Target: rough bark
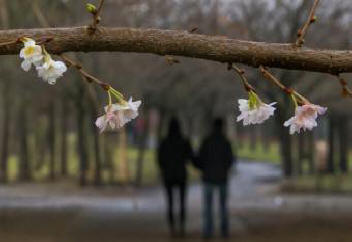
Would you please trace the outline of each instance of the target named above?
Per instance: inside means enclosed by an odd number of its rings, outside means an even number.
[[[296,70],[310,71],[335,74],[337,73],[352,72],[352,52],[347,50],[322,50],[306,48],[297,48],[294,44],[254,42],[231,39],[220,36],[212,36],[193,34],[186,31],[172,30],[148,29],[122,28],[112,28],[100,27],[93,36],[89,34],[88,27],[72,27],[70,28],[47,28],[6,30],[0,31],[0,43],[6,43],[16,40],[21,37],[26,36],[38,39],[51,37],[54,39],[47,44],[47,49],[50,53],[57,54],[65,52],[75,52],[112,51],[126,52],[149,53],[161,55],[172,55],[199,58],[222,62],[237,62],[256,67],[260,65],[278,68]],[[19,43],[0,46],[0,55],[18,54],[22,45]]]

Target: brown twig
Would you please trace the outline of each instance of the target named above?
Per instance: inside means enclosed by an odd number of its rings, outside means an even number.
[[[348,83],[347,82],[344,78],[339,75],[337,75],[337,77],[341,85],[342,89],[342,96],[345,97],[352,97],[352,90],[348,87]]]
[[[60,55],[60,56],[65,62],[68,66],[70,66],[75,67],[84,79],[85,80],[89,83],[93,83],[92,82],[98,85],[106,91],[108,91],[109,90],[111,86],[108,84],[102,81],[90,74],[85,71],[81,65],[70,58],[64,55]]]
[[[20,39],[19,41],[20,37],[19,39],[5,42],[0,43],[0,47],[5,46],[16,44],[20,42]]]
[[[93,22],[90,26],[90,30],[92,31],[93,34],[97,29],[97,25],[101,22],[101,17],[100,15],[104,4],[104,0],[100,0],[98,8],[97,7],[96,11],[91,12],[93,16]]]
[[[187,32],[191,33],[194,33],[198,31],[199,27],[196,26],[192,28]]]
[[[309,16],[302,28],[300,28],[297,34],[297,38],[298,37],[295,44],[298,47],[302,47],[305,41],[304,39],[308,30],[310,25],[316,21],[315,11],[316,12],[320,0],[314,0],[314,2],[309,14]]]
[[[259,69],[262,74],[264,77],[266,79],[270,81],[280,88],[281,90],[290,95],[293,95],[299,98],[299,100],[296,100],[301,104],[305,104],[310,103],[305,97],[300,94],[295,90],[293,88],[289,88],[287,87],[278,79],[266,68],[262,66],[260,66]]]
[[[232,63],[228,63],[228,70],[233,70],[237,73],[241,80],[247,92],[251,91],[255,92],[255,90],[252,85],[250,85],[246,76],[245,75],[245,71],[234,64]]]

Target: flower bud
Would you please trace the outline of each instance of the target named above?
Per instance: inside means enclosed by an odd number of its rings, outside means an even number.
[[[312,23],[316,22],[317,20],[317,16],[313,16],[310,21]]]
[[[93,14],[96,14],[97,12],[96,6],[90,3],[87,3],[86,6],[87,11]]]

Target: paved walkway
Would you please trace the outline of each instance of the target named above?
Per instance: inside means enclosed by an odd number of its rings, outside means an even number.
[[[14,185],[0,188],[0,241],[13,242],[42,242],[117,241],[169,241],[164,217],[165,204],[161,187],[137,190],[129,189],[123,189],[117,193],[115,188],[103,188],[99,191],[89,188],[82,191],[58,188],[53,185],[31,185]],[[298,196],[278,195],[277,190],[277,182],[282,178],[279,167],[266,163],[240,162],[236,173],[234,170],[231,182],[230,199],[232,234],[241,241],[305,241],[316,241],[311,238],[320,238],[319,242],[328,241],[330,235],[337,241],[348,241],[346,231],[350,231],[352,218],[352,198],[348,197],[324,196]],[[189,205],[188,236],[187,241],[198,241],[200,237],[201,217],[201,187],[198,183],[190,187],[188,194]],[[315,234],[311,233],[316,230],[320,230]],[[336,239],[339,234],[340,240]]]

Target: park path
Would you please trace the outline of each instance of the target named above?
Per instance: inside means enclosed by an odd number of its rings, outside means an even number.
[[[155,242],[168,240],[167,228],[164,219],[165,204],[161,187],[137,189],[125,188],[118,192],[103,188],[102,191],[88,189],[72,191],[55,190],[55,186],[30,184],[0,187],[0,241],[13,242],[57,242],[100,241],[104,242],[117,241],[151,241]],[[276,229],[277,225],[294,224],[295,230],[290,229],[287,233],[299,234],[310,227],[309,231],[326,227],[325,232],[317,232],[321,237],[320,241],[325,241],[333,232],[344,235],[346,226],[351,229],[352,199],[348,197],[305,195],[281,195],[277,190],[281,176],[280,167],[268,163],[246,162],[239,162],[236,171],[233,171],[230,184],[230,201],[232,233],[241,238],[243,242],[252,241],[277,241],[273,238],[266,239],[267,230],[252,232],[252,228],[265,227],[272,229],[271,234],[275,231],[277,240],[296,241],[306,241],[298,236],[297,240],[288,240],[284,234],[285,228]],[[188,193],[189,208],[188,231],[189,236],[187,241],[198,241],[200,236],[201,218],[201,185],[196,183],[190,186]],[[331,223],[324,223],[328,217]],[[302,221],[308,222],[309,226],[304,225]],[[315,216],[324,218],[316,220]],[[339,241],[345,241],[343,236]],[[336,217],[337,213],[342,216]],[[305,234],[301,235],[306,238]]]
[[[101,194],[88,189],[88,192],[82,191],[70,192],[60,191],[60,193],[55,192],[55,188],[51,189],[54,185],[46,184],[45,186],[41,184],[22,184],[9,186],[0,187],[0,208],[13,208],[17,207],[22,208],[58,208],[70,206],[76,206],[84,208],[95,208],[111,210],[115,210],[121,212],[132,212],[139,210],[153,212],[160,212],[161,208],[165,206],[162,187],[146,188],[137,189],[133,188],[122,188],[122,191],[116,191],[116,193],[104,193],[104,187]],[[257,204],[257,199],[261,199],[268,191],[262,188],[273,188],[281,177],[281,172],[279,167],[268,163],[246,162],[240,162],[232,172],[230,186],[230,205],[237,207],[246,204],[250,200]],[[201,186],[198,182],[189,187],[188,196],[189,206],[192,211],[200,209],[201,197]]]

